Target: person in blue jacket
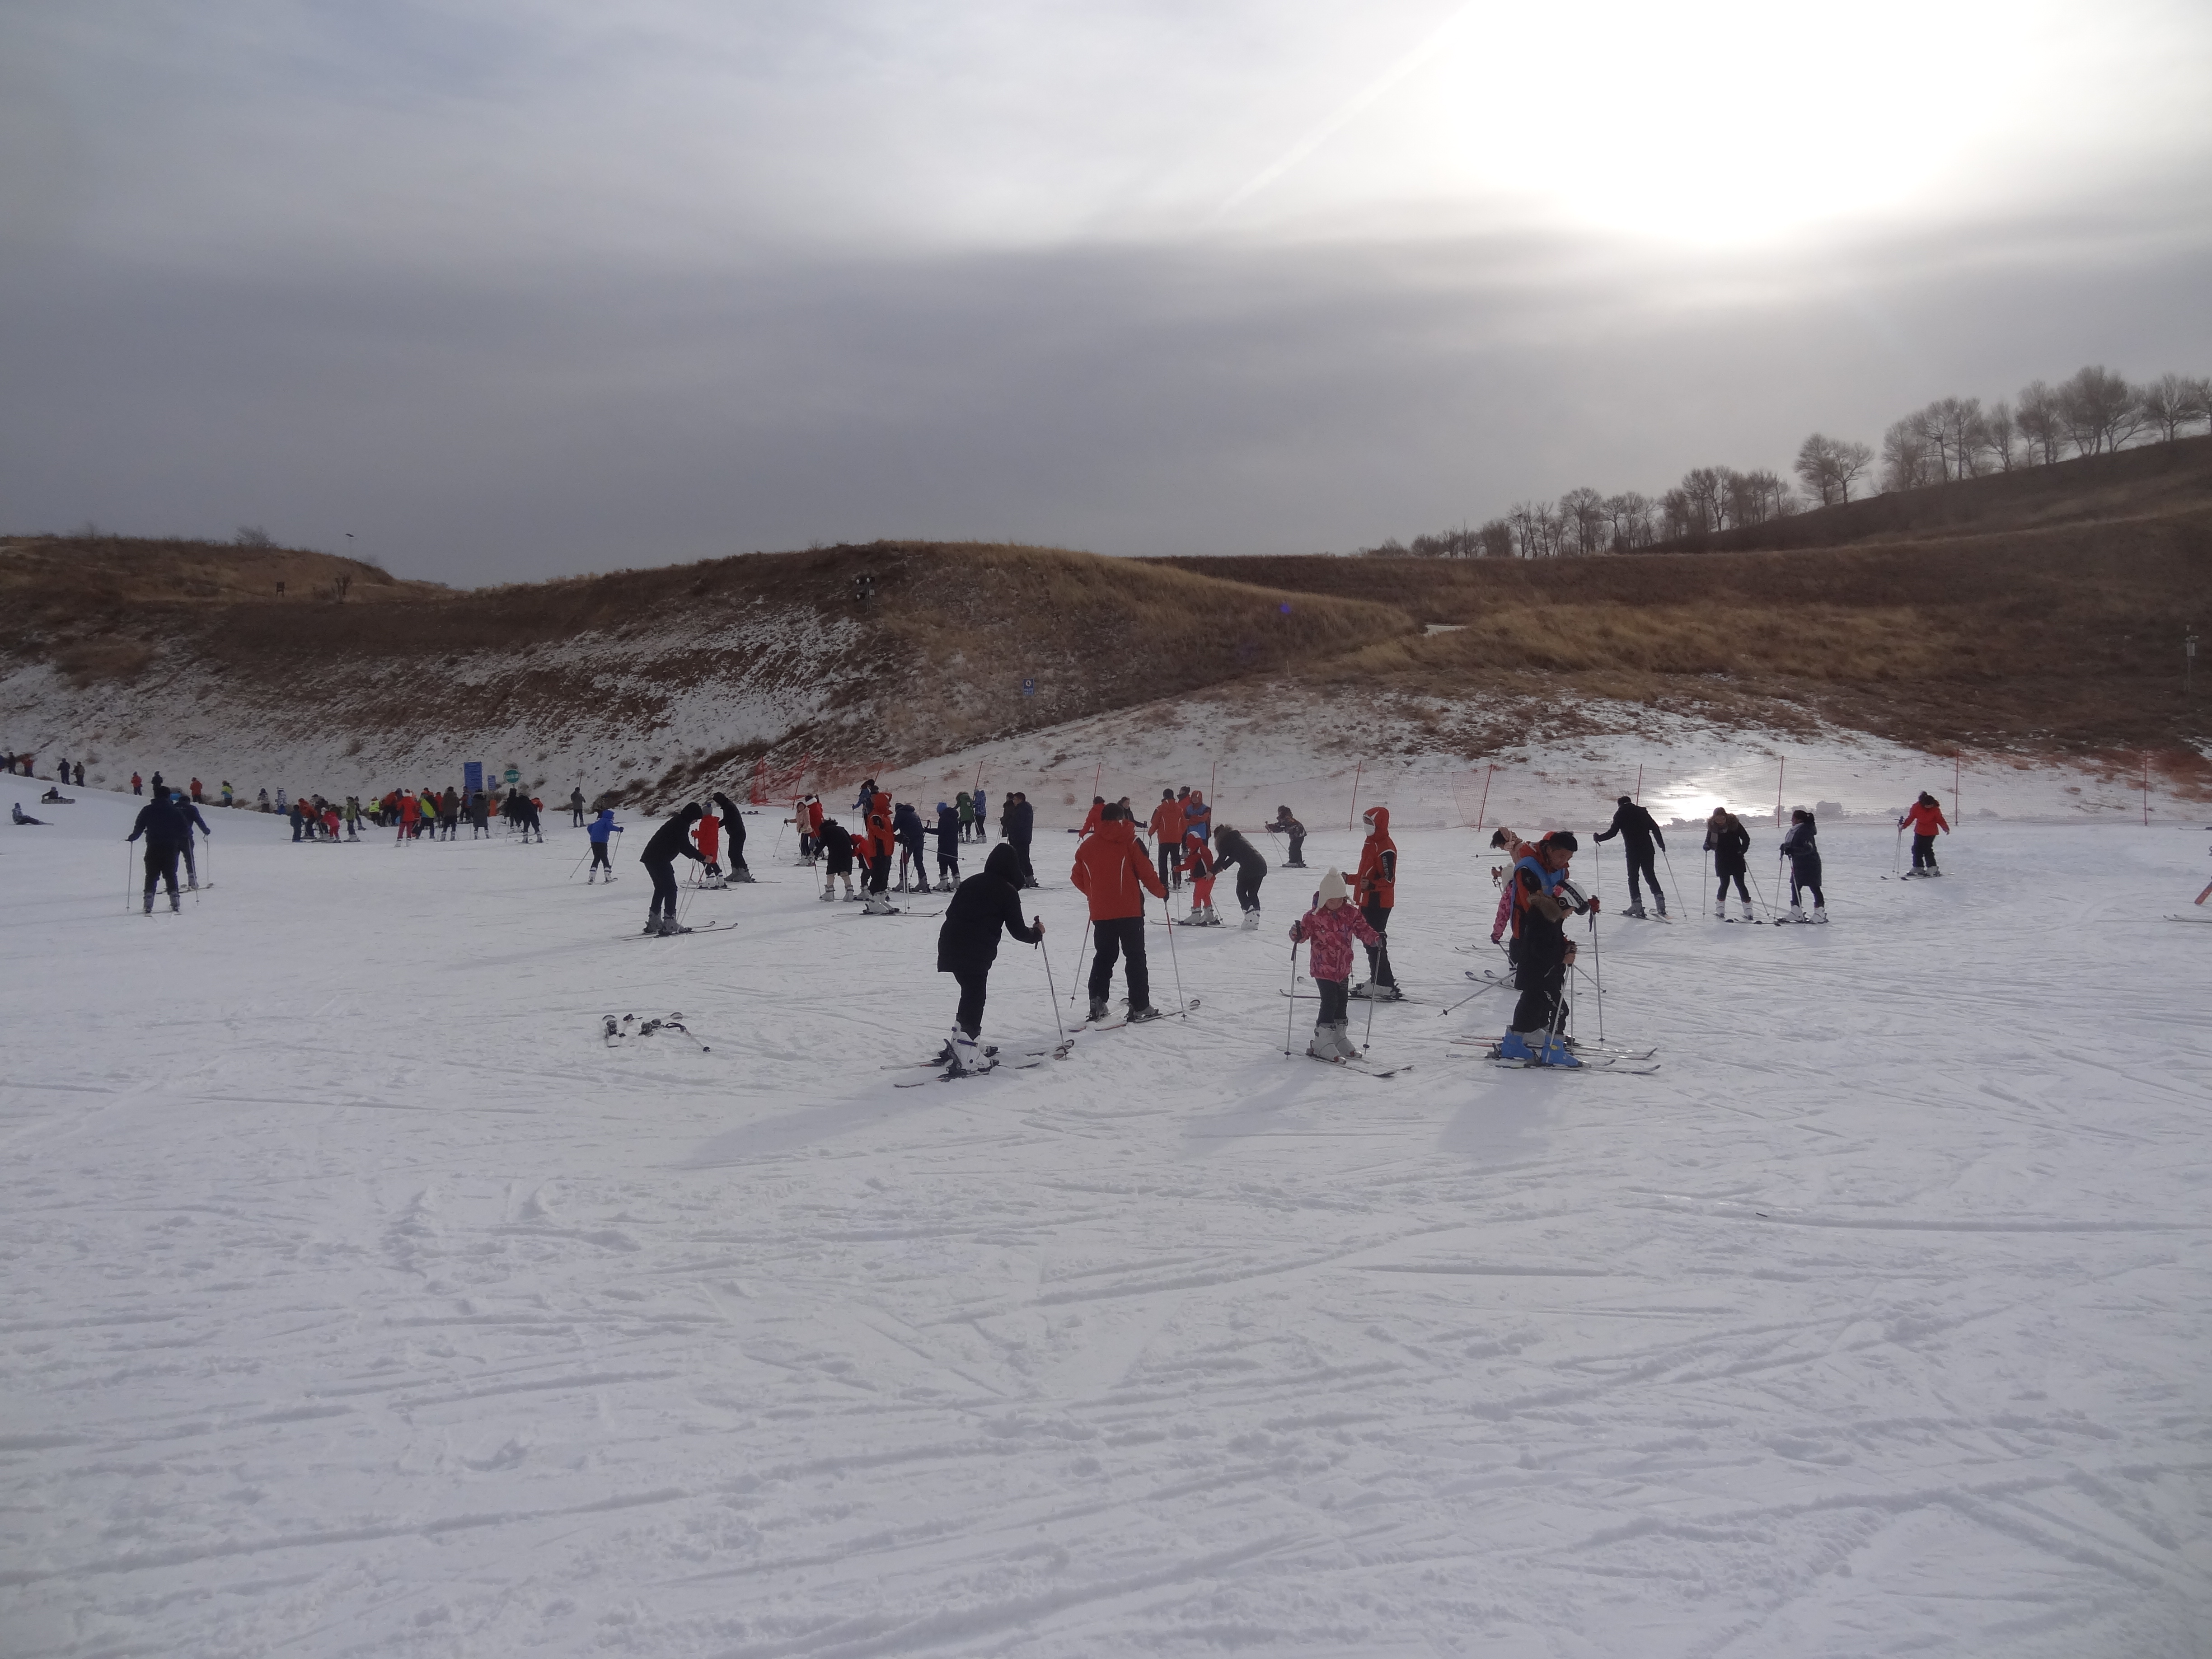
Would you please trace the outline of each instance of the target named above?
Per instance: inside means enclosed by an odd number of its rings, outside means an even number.
[[[601,869],[605,872],[605,879],[611,884],[616,878],[611,860],[610,848],[611,836],[621,833],[623,828],[614,822],[614,812],[611,807],[602,807],[596,817],[586,826],[591,846],[591,866],[587,876],[587,885],[596,880]]]

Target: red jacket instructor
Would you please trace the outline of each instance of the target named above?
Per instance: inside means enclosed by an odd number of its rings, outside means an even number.
[[[1081,841],[1071,872],[1071,883],[1087,897],[1097,949],[1088,982],[1091,1023],[1105,1020],[1115,958],[1126,957],[1130,1024],[1159,1017],[1150,1003],[1144,928],[1146,893],[1166,900],[1166,890],[1123,810],[1116,805],[1103,807],[1097,832]]]
[[[1389,833],[1389,811],[1387,806],[1376,806],[1362,814],[1368,829],[1354,882],[1354,896],[1363,917],[1379,941],[1365,947],[1370,966],[1370,979],[1348,994],[1380,1000],[1402,1000],[1389,961],[1385,937],[1394,905],[1398,852]]]

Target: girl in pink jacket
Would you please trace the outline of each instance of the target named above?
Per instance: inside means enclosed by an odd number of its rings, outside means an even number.
[[[1347,1008],[1354,940],[1370,946],[1379,946],[1382,939],[1349,901],[1348,887],[1341,872],[1331,867],[1322,878],[1314,908],[1291,925],[1291,941],[1309,945],[1309,972],[1320,991],[1321,1006],[1308,1056],[1328,1060],[1357,1059],[1359,1052],[1348,1039]]]

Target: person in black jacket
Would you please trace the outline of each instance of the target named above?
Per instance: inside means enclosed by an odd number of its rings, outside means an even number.
[[[1663,836],[1651,815],[1626,794],[1618,798],[1616,811],[1608,828],[1595,834],[1595,840],[1603,842],[1618,835],[1623,838],[1631,902],[1625,914],[1632,918],[1645,919],[1638,875],[1650,884],[1657,914],[1662,918],[1667,915],[1666,897],[1656,873],[1653,847],[1664,850]]]
[[[1801,806],[1792,811],[1792,826],[1781,842],[1781,850],[1790,860],[1790,920],[1794,922],[1823,924],[1827,922],[1821,883],[1822,864],[1817,844],[1817,828],[1813,812]],[[1802,908],[1802,893],[1809,889],[1814,897],[1814,911],[1808,918]]]
[[[1039,884],[1035,875],[1030,851],[1034,831],[1034,811],[1024,793],[1016,792],[1009,797],[1002,815],[1002,833],[1005,840],[1012,844],[1019,861],[1019,887],[1034,890]]]
[[[1285,868],[1307,868],[1303,860],[1303,845],[1306,832],[1304,824],[1294,817],[1287,805],[1279,805],[1275,820],[1265,827],[1271,832],[1288,836],[1289,849]]]
[[[673,873],[674,859],[679,853],[696,862],[704,862],[690,839],[690,829],[702,815],[702,807],[694,801],[667,819],[648,842],[640,858],[653,882],[653,891],[645,933],[671,934],[689,932],[676,922],[678,893]]]
[[[823,817],[817,839],[825,855],[825,885],[820,898],[826,902],[836,899],[836,884],[842,879],[844,884],[844,898],[849,902],[856,897],[852,878],[855,844],[854,837],[833,817]]]
[[[965,1075],[988,1069],[992,1060],[977,1046],[990,969],[996,958],[1001,929],[1022,943],[1036,944],[1044,937],[1044,926],[1038,917],[1024,927],[1017,886],[1023,870],[1021,856],[1012,844],[1003,843],[989,854],[983,872],[962,882],[947,908],[939,939],[938,971],[953,974],[961,992],[955,1022],[942,1057],[950,1063],[948,1075]]]
[[[1727,921],[1726,903],[1731,878],[1741,902],[1741,921],[1749,921],[1756,920],[1745,884],[1750,836],[1741,822],[1723,807],[1717,807],[1709,821],[1704,848],[1712,854],[1719,882],[1716,901],[1717,919]]]
[[[957,806],[940,801],[937,806],[935,832],[937,842],[938,891],[952,891],[959,881],[959,846],[963,833],[963,826]]]
[[[1236,895],[1243,915],[1244,931],[1257,930],[1261,912],[1258,891],[1269,867],[1250,842],[1232,827],[1225,823],[1217,827],[1213,839],[1215,874],[1236,867]]]
[[[151,915],[157,881],[165,881],[173,913],[181,908],[176,866],[190,832],[167,790],[158,790],[142,809],[126,842],[134,842],[145,836],[144,914]]]
[[[925,845],[926,830],[913,803],[901,801],[894,806],[892,832],[899,847],[896,890],[902,892],[921,892],[931,890],[927,872]]]
[[[750,872],[744,858],[746,831],[739,808],[727,795],[717,791],[713,798],[720,812],[729,866],[728,880],[732,883],[754,883],[756,879]]]

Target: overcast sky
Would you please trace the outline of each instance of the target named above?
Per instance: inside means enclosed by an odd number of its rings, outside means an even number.
[[[397,572],[468,584],[874,537],[1014,538],[1124,553],[1335,550],[1486,517],[1581,483],[1656,491],[1696,464],[1785,467],[1808,430],[1865,438],[1936,395],[2002,396],[2094,361],[2130,374],[2212,371],[2212,12],[2203,0],[1870,0],[1849,7],[1649,0],[977,3],[0,3],[0,527],[226,536],[250,523],[295,544],[375,555]]]

